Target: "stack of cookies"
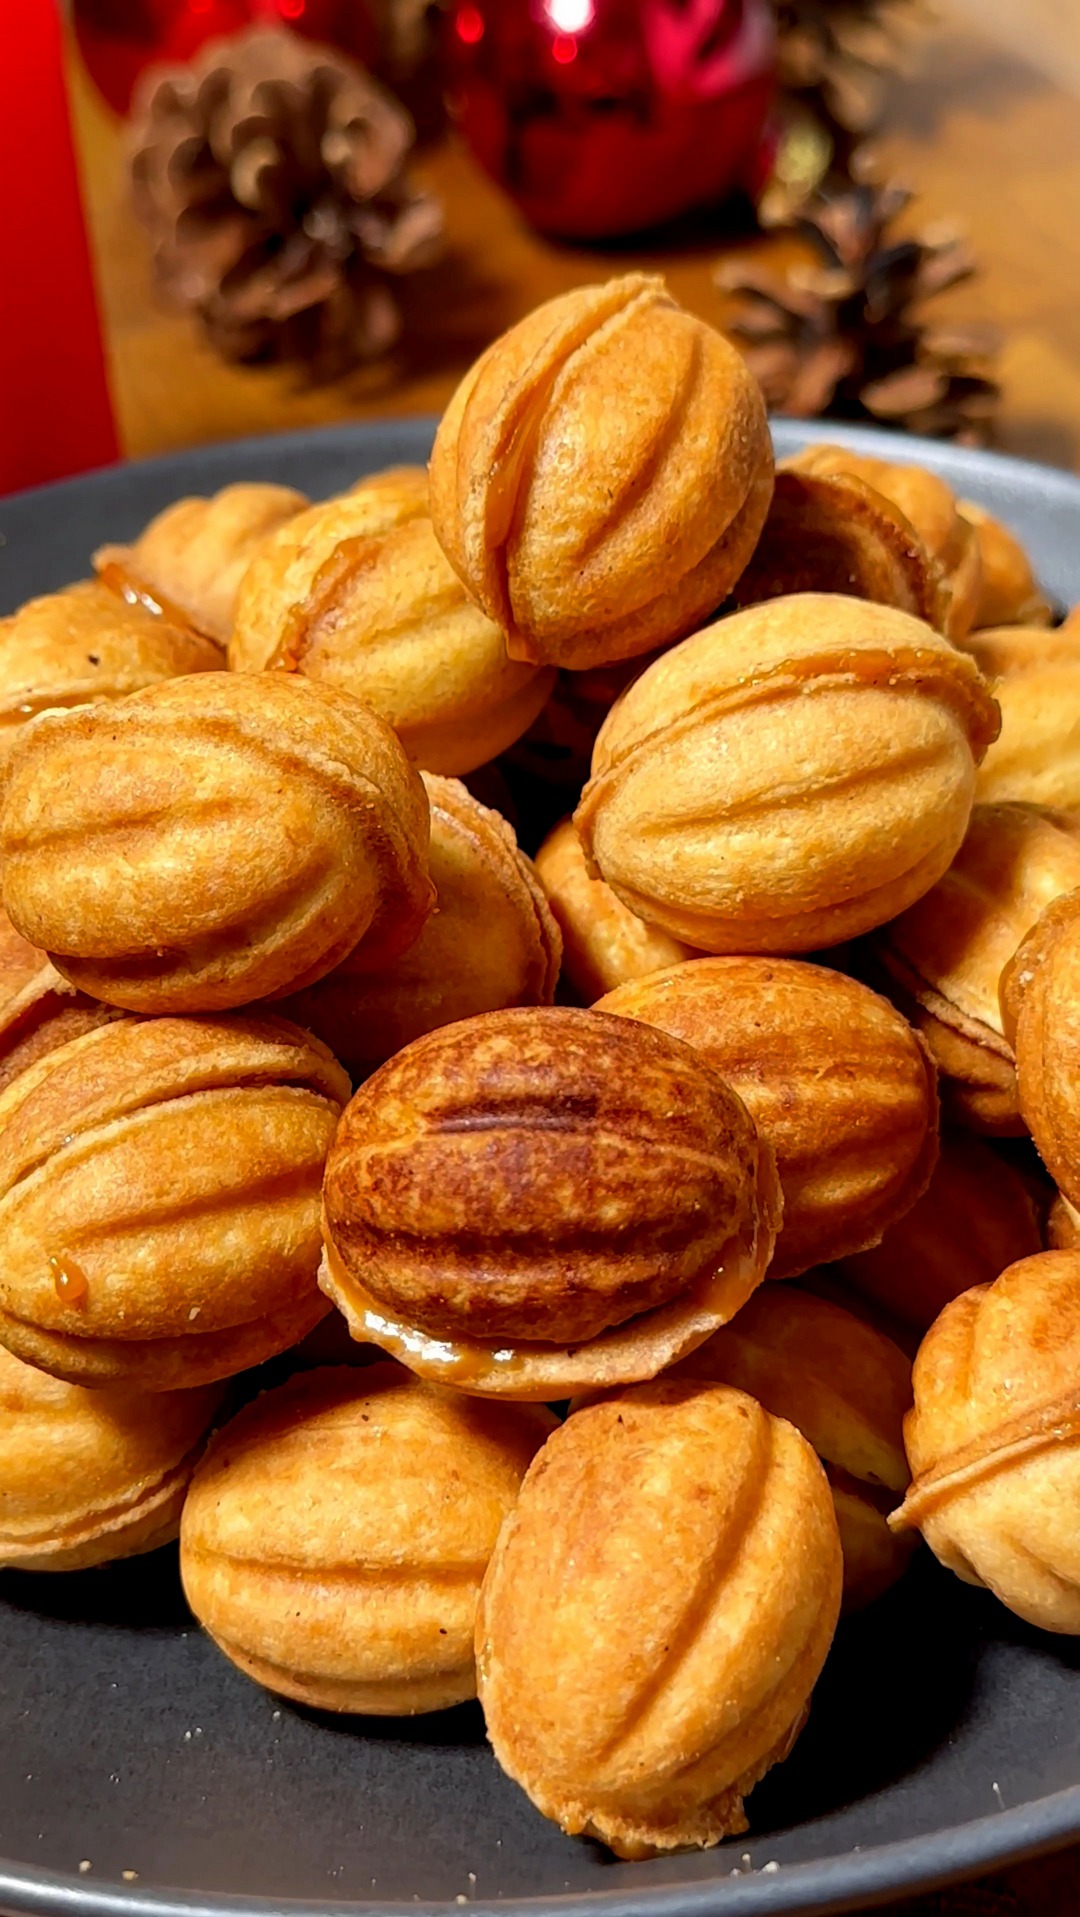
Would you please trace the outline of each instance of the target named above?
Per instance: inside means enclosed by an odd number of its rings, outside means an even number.
[[[80,581],[0,621],[4,764],[0,832],[0,1565],[77,1571],[175,1538],[188,1603],[228,1659],[273,1692],[328,1710],[407,1715],[480,1698],[496,1757],[545,1815],[634,1859],[743,1831],[745,1797],[800,1733],[841,1612],[873,1601],[902,1577],[920,1534],[943,1564],[1047,1630],[1080,1631],[1080,811],[1080,630],[1057,628],[1014,535],[926,471],[817,446],[776,472],[761,397],[734,350],[649,277],[632,275],[552,301],[493,344],[463,381],[438,429],[430,470],[395,468],[319,504],[268,482],[177,503]]]

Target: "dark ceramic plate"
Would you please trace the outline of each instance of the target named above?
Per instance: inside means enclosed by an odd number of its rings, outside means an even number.
[[[546,1824],[493,1762],[475,1706],[419,1721],[339,1720],[280,1704],[236,1673],[190,1623],[180,1593],[173,1550],[114,1569],[71,1576],[0,1575],[0,1860],[0,1911],[66,1917],[178,1917],[180,1913],[451,1911],[458,1905],[517,1917],[737,1917],[848,1909],[1080,1839],[1080,1641],[1039,1635],[920,1556],[901,1589],[842,1629],[796,1753],[752,1794],[752,1833],[714,1851],[628,1866]],[[135,536],[150,515],[176,497],[247,476],[286,480],[320,497],[385,464],[426,457],[431,425],[410,420],[216,447],[105,473],[0,502],[0,612],[83,573],[96,544]],[[1080,480],[984,454],[831,429],[830,436],[924,462],[1012,524],[1032,550],[1044,585],[1066,605],[1080,601]],[[789,452],[808,435],[781,424],[776,442]]]

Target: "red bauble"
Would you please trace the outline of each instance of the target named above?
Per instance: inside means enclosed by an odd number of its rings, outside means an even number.
[[[77,38],[84,63],[103,97],[121,114],[128,110],[134,85],[143,69],[151,65],[188,61],[207,40],[236,34],[252,23],[279,24],[349,52],[366,64],[372,63],[378,46],[374,22],[366,0],[74,0],[74,18]]]
[[[453,0],[446,29],[451,111],[478,159],[539,229],[560,237],[587,239],[626,234],[762,183],[768,162],[766,131],[774,77],[774,17],[770,0]]]

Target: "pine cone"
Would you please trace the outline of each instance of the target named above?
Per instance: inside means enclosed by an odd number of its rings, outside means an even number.
[[[985,442],[999,394],[993,368],[999,338],[987,329],[929,324],[920,314],[923,301],[969,277],[976,269],[967,245],[952,229],[930,228],[912,237],[895,237],[889,230],[912,198],[903,187],[865,182],[814,197],[783,231],[809,244],[817,263],[796,262],[784,272],[750,257],[727,258],[717,269],[716,281],[730,299],[724,323],[761,384],[769,410],[794,416],[873,420],[973,445]]]
[[[782,94],[811,113],[827,132],[834,150],[837,170],[844,171],[855,147],[878,122],[891,75],[910,70],[911,56],[933,14],[927,0],[777,0],[778,76]]]
[[[134,105],[131,166],[137,212],[153,238],[154,266],[161,286],[180,306],[197,314],[211,342],[228,360],[303,359],[320,378],[388,350],[398,336],[401,319],[387,279],[430,264],[441,251],[443,222],[440,204],[411,185],[404,170],[413,142],[412,121],[396,100],[351,60],[280,29],[255,28],[205,47],[190,65],[149,72]]]

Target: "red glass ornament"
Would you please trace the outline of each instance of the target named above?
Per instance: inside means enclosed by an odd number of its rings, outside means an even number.
[[[446,37],[451,112],[479,161],[539,229],[559,237],[591,239],[629,233],[715,201],[740,188],[753,192],[762,186],[771,155],[768,121],[774,81],[775,33],[771,0],[456,0],[449,10]]]
[[[53,0],[36,0],[28,8],[0,4],[0,71],[7,86],[0,123],[0,177],[6,185],[0,220],[6,264],[0,275],[0,357],[4,388],[0,406],[0,494],[111,462],[118,452],[65,86],[62,32]]]
[[[366,0],[74,0],[75,29],[83,60],[100,93],[117,112],[126,114],[138,75],[149,65],[187,61],[208,40],[237,33],[250,23],[280,23],[314,40],[337,46],[368,66],[376,60],[377,40],[374,17]]]

